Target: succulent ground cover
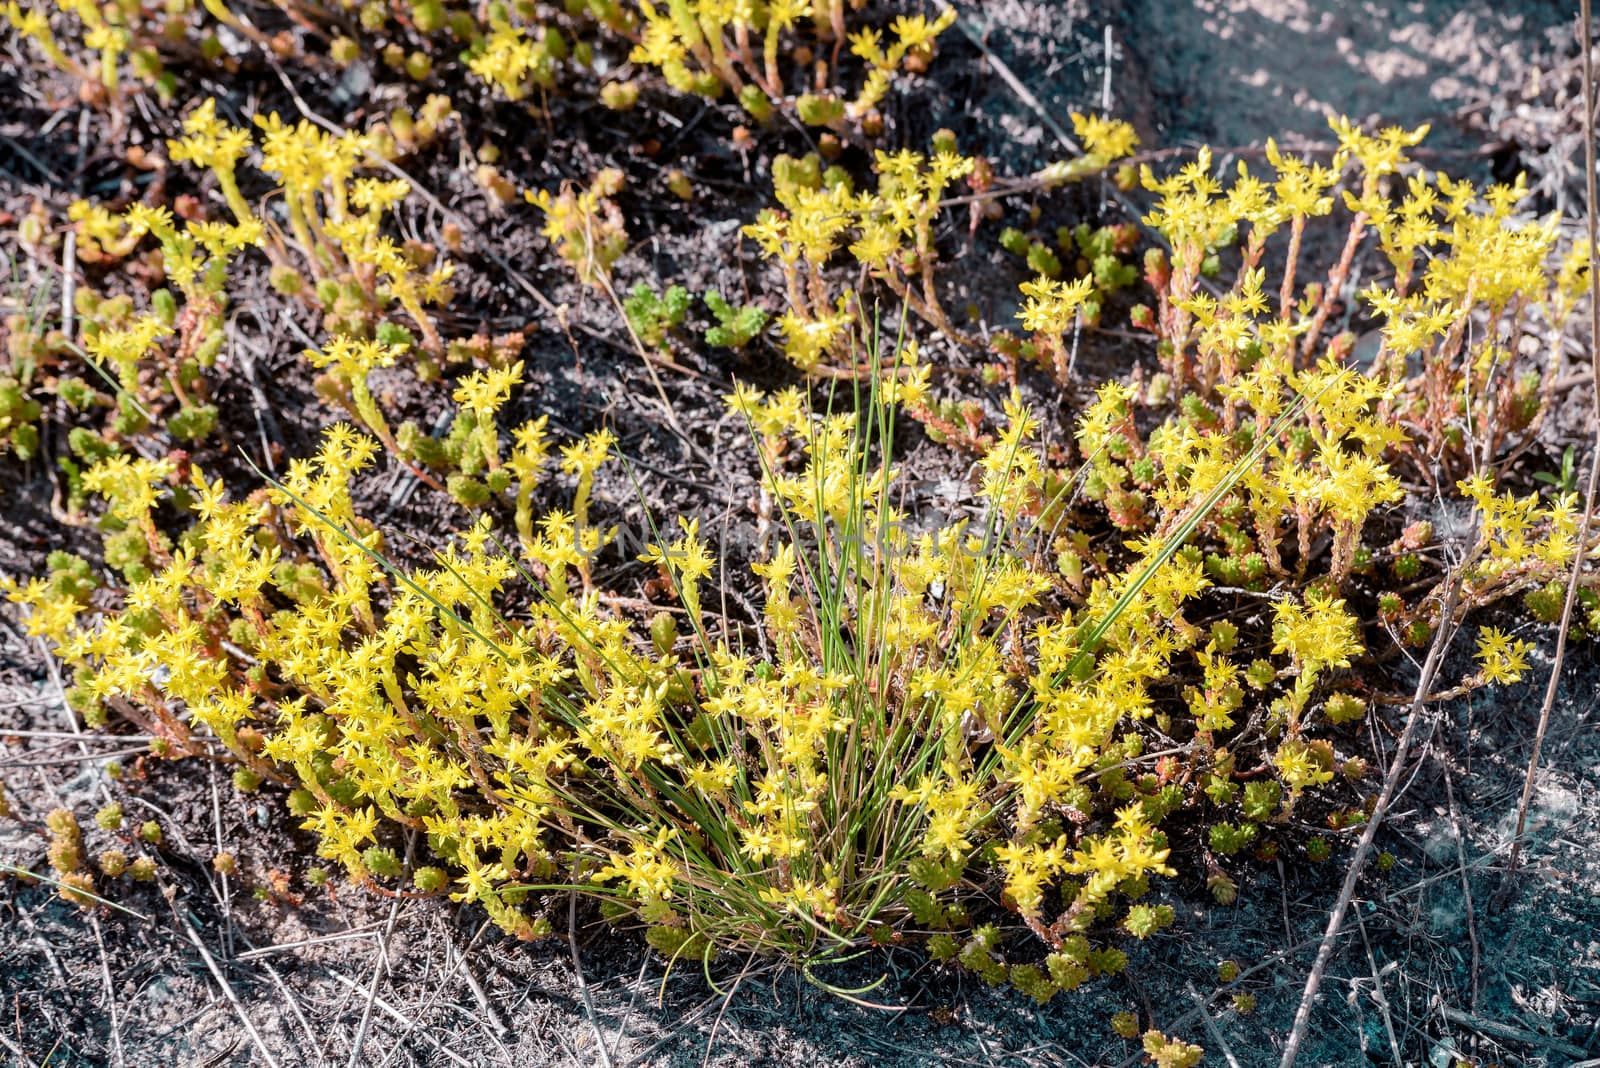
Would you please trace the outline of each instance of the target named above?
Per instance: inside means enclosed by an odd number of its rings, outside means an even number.
[[[1592,512],[1591,250],[1552,143],[1526,160],[1431,148],[1430,126],[1328,117],[1317,140],[1264,138],[1251,149],[1158,144],[1160,129],[1092,94],[1052,115],[955,6],[578,1],[500,5],[9,4],[8,261],[0,422],[7,654],[19,693],[4,795],[11,942],[71,983],[38,919],[92,937],[102,1007],[5,1040],[19,1062],[141,1063],[202,1048],[128,1020],[118,938],[175,939],[220,993],[239,1062],[463,1058],[382,996],[402,918],[460,928],[436,973],[503,1054],[611,1062],[628,1028],[604,1021],[584,980],[584,953],[722,996],[703,1046],[753,974],[868,1012],[894,1007],[946,1026],[979,988],[993,1011],[1067,1015],[1103,1060],[1292,1062],[1325,974],[1348,994],[1349,1018],[1309,1056],[1496,1063],[1501,1046],[1584,1056],[1582,990],[1556,984],[1562,1033],[1505,1021],[1481,1002],[1528,989],[1480,931],[1527,907],[1562,846],[1533,775],[1491,848],[1469,861],[1455,792],[1472,797],[1471,739],[1451,748],[1455,710],[1523,702],[1507,751],[1526,752],[1571,707],[1529,685],[1591,654],[1600,619]],[[506,970],[565,959],[582,1031],[515,1024],[475,977],[485,954]],[[374,913],[380,959],[342,1009],[325,1003],[314,954],[353,907]],[[1419,929],[1468,933],[1471,966],[1391,980],[1428,894],[1447,877],[1466,911]],[[952,95],[975,68],[991,72],[1054,148],[1044,153]],[[1287,944],[1182,952],[1191,936],[1281,906]],[[1569,124],[1576,66],[1553,64],[1521,93]],[[1393,827],[1422,775],[1446,801],[1419,846]],[[1295,938],[1290,883],[1335,919],[1324,937]],[[1324,973],[1356,928],[1365,974]],[[237,987],[261,981],[279,993],[268,1024]],[[1457,116],[1448,143],[1490,135]],[[310,1018],[356,1021],[324,1042]],[[859,1026],[857,1057],[892,1042]],[[303,947],[288,978],[263,960]],[[49,1005],[32,979],[8,1000]]]

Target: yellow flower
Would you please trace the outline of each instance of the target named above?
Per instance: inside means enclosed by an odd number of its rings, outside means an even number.
[[[1094,293],[1094,279],[1088,276],[1071,282],[1051,280],[1042,276],[1019,286],[1026,299],[1019,315],[1026,329],[1037,333],[1064,334],[1071,329],[1079,307]]]
[[[1109,162],[1131,155],[1139,143],[1139,138],[1131,125],[1123,121],[1085,115],[1075,112],[1070,115],[1075,132],[1083,144],[1086,153]]]
[[[1493,627],[1480,628],[1478,639],[1478,648],[1475,655],[1480,663],[1480,672],[1487,682],[1509,684],[1521,681],[1528,669],[1528,656],[1534,647],[1532,642],[1514,638]]]
[[[499,89],[510,101],[520,100],[526,93],[524,82],[539,61],[540,50],[535,42],[526,36],[523,30],[502,20],[496,20],[481,47],[466,63],[470,71]]]
[[[1306,672],[1313,674],[1326,666],[1349,667],[1352,658],[1365,650],[1360,638],[1358,621],[1346,611],[1344,600],[1312,593],[1301,606],[1290,600],[1279,601],[1275,607],[1275,620],[1273,628],[1274,653],[1288,652],[1300,662]]]
[[[644,897],[665,900],[671,898],[678,873],[678,866],[667,854],[668,845],[678,836],[675,828],[662,827],[651,840],[640,836],[634,839],[626,856],[614,852],[610,854],[610,862],[594,874],[593,881],[597,883],[619,878],[626,882],[631,893]]]

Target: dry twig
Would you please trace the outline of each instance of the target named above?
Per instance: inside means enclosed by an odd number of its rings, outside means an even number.
[[[609,1048],[598,1022],[592,997],[582,972],[576,937],[576,891],[569,892],[569,919],[568,940],[574,972],[574,978],[580,992],[588,1021],[593,1032],[604,1068],[614,1068]]]
[[[447,968],[438,980],[438,988],[419,1006],[413,1009],[405,1019],[406,1027],[395,1040],[395,1044],[380,1064],[379,1068],[386,1068],[400,1050],[412,1032],[422,1025],[428,1013],[443,997],[448,983],[465,964],[467,957],[490,926],[490,921],[485,920],[457,958],[455,964]],[[381,1010],[384,1006],[379,1002],[375,1002]]]
[[[1207,1007],[1206,999],[1199,995],[1192,984],[1186,984],[1186,990],[1196,1006],[1195,1010],[1212,1042],[1219,1047],[1230,1068],[1241,1068],[1240,1063],[1227,1042],[1225,1037]]]
[[[473,1068],[472,1062],[441,1043],[425,1031],[421,1031],[419,1036],[428,1044],[454,1063],[466,1068]],[[380,1011],[399,1023],[414,1027],[415,1020],[381,997],[373,998],[373,1005]],[[334,978],[358,993],[362,992],[360,986],[356,981],[341,973],[332,972]]]
[[[473,972],[463,953],[455,948],[452,942],[446,948],[452,954],[460,956],[459,967],[466,983],[485,1015],[488,1026],[498,1036],[503,1037],[510,1033],[511,1029],[499,1012],[480,981]]]
[[[1442,765],[1448,808],[1456,830],[1455,841],[1465,907],[1465,913],[1471,952],[1471,982],[1470,1007],[1474,1014],[1478,1010],[1479,998],[1480,947],[1476,931],[1474,899],[1472,894],[1465,852],[1465,825],[1461,819],[1454,795],[1451,770],[1442,757],[1437,757]]]
[[[1518,808],[1518,815],[1508,868],[1491,905],[1497,910],[1505,905],[1514,891],[1523,836],[1543,745],[1558,690],[1562,664],[1600,486],[1600,390],[1591,391],[1596,422],[1596,436],[1572,567],[1569,575],[1550,673],[1545,691]],[[1590,296],[1591,358],[1595,381],[1600,382],[1600,275],[1596,269],[1596,244],[1600,244],[1596,182],[1595,101],[1591,0],[1580,0],[1580,30],[1583,55],[1584,127]]]
[[[378,956],[366,994],[366,1000],[347,1064],[349,1068],[356,1068],[360,1063],[361,1053],[370,1029],[372,1014],[378,995],[378,987],[389,967],[388,944],[395,928],[402,899],[398,897],[393,900],[388,918],[378,946]]]
[[[1293,1068],[1308,1029],[1315,1000],[1330,961],[1346,914],[1354,897],[1356,886],[1387,810],[1395,795],[1419,726],[1424,718],[1426,698],[1458,627],[1454,617],[1464,573],[1476,558],[1475,550],[1446,578],[1447,586],[1441,609],[1439,626],[1424,663],[1410,711],[1384,780],[1383,786],[1351,861],[1303,992],[1280,1061],[1280,1068]]]
[[[112,1041],[114,1063],[120,1068],[126,1065],[126,1061],[121,1037],[120,1016],[117,1004],[116,992],[110,968],[101,924],[98,917],[91,913],[89,917],[98,950],[109,1018]]]
[[[1441,1013],[1447,1021],[1457,1026],[1471,1030],[1497,1041],[1516,1043],[1520,1045],[1542,1047],[1569,1058],[1584,1058],[1588,1051],[1563,1040],[1511,1025],[1488,1019],[1445,1005],[1440,1008]]]
[[[267,1047],[234,989],[227,979],[214,957],[199,936],[192,919],[182,912],[173,903],[172,910],[180,928],[202,958],[213,978],[221,988],[225,997],[246,1030],[262,1059],[271,1068],[281,1068]]]

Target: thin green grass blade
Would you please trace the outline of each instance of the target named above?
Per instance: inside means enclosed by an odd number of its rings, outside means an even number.
[[[71,887],[53,878],[6,863],[0,863],[0,871],[6,871],[18,876],[36,880],[76,894],[90,898],[101,904],[147,923],[153,922],[150,917],[105,898],[93,892],[76,887]]]
[[[1332,384],[1330,380],[1312,398],[1302,395],[1279,415],[1266,432],[1260,435],[1252,447],[1206,495],[1162,545],[1156,555],[1148,559],[1132,583],[1127,586],[1108,612],[1090,628],[1073,658],[1059,677],[1074,678],[1085,668],[1109,630],[1136,599],[1155,574],[1172,558],[1201,524],[1265,453],[1288,425],[1299,417]]]

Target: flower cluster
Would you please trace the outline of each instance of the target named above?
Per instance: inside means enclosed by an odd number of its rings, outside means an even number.
[[[832,168],[823,173],[815,156],[804,160],[781,159],[774,167],[775,192],[781,208],[769,210],[744,230],[766,255],[780,263],[785,276],[788,311],[778,318],[786,356],[802,370],[816,372],[851,349],[851,325],[861,320],[861,295],[852,287],[837,287],[826,272],[830,261],[841,248],[915,312],[946,333],[957,334],[935,291],[934,276],[938,259],[934,228],[943,195],[953,182],[971,172],[974,161],[946,151],[928,157],[909,151],[876,154],[877,190],[856,194],[843,170]]]
[[[1433,526],[1398,514],[1406,477],[1457,490],[1477,518],[1459,611],[1518,595],[1546,623],[1581,544],[1575,495],[1517,496],[1491,472],[1542,418],[1544,390],[1523,363],[1534,314],[1558,324],[1575,306],[1582,270],[1552,260],[1555,227],[1518,221],[1519,185],[1479,190],[1436,175],[1383,195],[1420,131],[1367,135],[1343,122],[1328,166],[1267,151],[1272,177],[1216,178],[1208,155],[1147,185],[1157,200],[1146,220],[1172,247],[1144,259],[1155,308],[1135,308],[1161,370],[1099,385],[1063,434],[1051,434],[1013,388],[990,427],[982,409],[945,418],[919,345],[868,342],[867,279],[947,338],[969,343],[940,302],[938,226],[952,188],[983,170],[940,136],[932,154],[876,152],[872,190],[816,156],[775,165],[777,207],[744,231],[782,271],[787,308],[774,322],[787,359],[808,376],[850,379],[856,406],[814,411],[807,390],[736,387],[726,401],[761,466],[751,604],[741,618],[702,516],[651,517],[628,566],[647,570],[646,603],[613,595],[597,562],[618,557],[622,532],[598,482],[618,443],[610,430],[558,441],[545,417],[501,428],[524,368],[513,341],[447,344],[427,308],[448,299],[451,273],[432,248],[390,236],[407,183],[361,173],[378,140],[264,116],[257,135],[222,122],[209,102],[191,113],[171,155],[212,172],[231,223],[150,208],[73,210],[86,261],[107,264],[159,243],[165,297],[93,300],[82,345],[116,389],[109,437],[75,443],[75,508],[96,511],[115,585],[91,596],[86,565],[57,558],[47,575],[0,586],[73,672],[72,705],[94,724],[116,710],[177,757],[220,743],[242,789],[276,782],[323,855],[378,893],[450,894],[523,939],[548,932],[538,887],[581,888],[671,957],[735,948],[814,959],[919,932],[932,954],[1044,1000],[1123,967],[1112,937],[1146,938],[1177,919],[1154,890],[1189,857],[1223,904],[1247,855],[1270,861],[1313,818],[1340,832],[1365,820],[1361,723],[1385,704],[1362,665],[1447,623],[1436,583],[1393,588],[1421,576]],[[241,494],[186,455],[126,451],[114,440],[169,392],[181,417],[204,422],[207,369],[223,344],[230,258],[264,248],[278,289],[320,310],[326,336],[306,349],[321,394],[349,416],[268,486]],[[640,4],[638,56],[695,93],[733,86],[753,111],[783,95],[774,49],[805,20],[844,41],[840,4],[734,4]],[[1042,241],[1001,239],[1037,273],[1021,290],[1028,350],[1061,384],[1073,381],[1068,337],[1094,328],[1127,277],[1134,232],[1081,228],[1055,244],[1078,254],[1069,272]],[[615,170],[582,188],[529,193],[561,258],[614,301],[642,348],[669,350],[689,318],[687,289],[613,291],[626,240]],[[475,512],[424,564],[397,564],[364,501],[382,451]],[[948,512],[909,508],[894,437],[905,413],[974,453],[969,497]],[[396,364],[456,352],[475,364],[451,384],[455,410],[435,434],[388,418],[375,383]],[[946,22],[906,18],[847,39],[871,68],[863,118],[890,73],[911,66]],[[472,69],[514,100],[542,82],[523,28],[503,20],[469,53]],[[1395,275],[1363,295],[1377,338],[1370,358],[1331,325],[1361,244],[1379,246]],[[1529,669],[1532,643],[1486,626],[1466,689],[1517,682]],[[1299,258],[1308,225],[1348,212],[1346,248],[1324,282],[1305,283]],[[1077,116],[1087,167],[1101,172],[1136,146],[1125,125]],[[743,345],[762,332],[766,315],[708,295],[712,344]],[[1009,962],[996,928],[969,915],[996,902],[1039,940],[1032,962]],[[28,396],[0,384],[0,430],[18,442]],[[57,872],[82,875],[81,842],[58,820]],[[239,180],[254,155],[277,192],[252,205]],[[1150,1033],[1151,1057],[1191,1064],[1192,1048]],[[570,488],[560,507],[538,507],[547,478]],[[1587,588],[1580,625],[1600,631],[1600,606]]]
[[[659,69],[670,86],[680,91],[714,98],[729,90],[736,94],[743,107],[757,120],[767,121],[775,108],[791,101],[790,78],[779,61],[787,37],[805,27],[817,41],[834,41],[833,65],[846,35],[845,0],[756,0],[735,5],[713,0],[672,0],[660,4],[639,0],[643,23],[631,60]],[[860,90],[851,99],[838,90],[806,91],[792,101],[797,115],[808,124],[844,133],[852,127],[881,131],[882,121],[877,112],[899,72],[927,70],[936,38],[955,21],[955,11],[948,9],[934,21],[920,15],[900,15],[889,26],[893,41],[885,48],[883,31],[869,27],[847,35],[851,53],[866,63],[867,71]],[[811,46],[794,47],[796,66],[803,68],[816,58]],[[829,62],[815,59],[820,82],[829,77]]]

